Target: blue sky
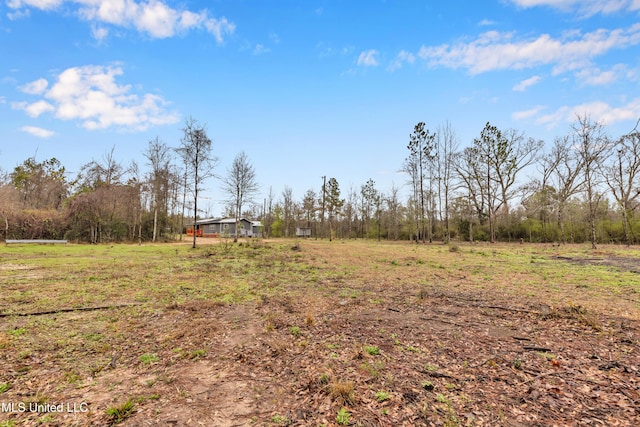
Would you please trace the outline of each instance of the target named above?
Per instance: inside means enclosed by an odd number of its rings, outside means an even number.
[[[142,152],[155,136],[171,146],[178,146],[184,120],[190,116],[206,124],[220,163],[217,171],[223,175],[236,154],[245,150],[255,167],[264,194],[290,186],[298,200],[309,187],[319,191],[322,176],[337,178],[345,196],[350,186],[358,188],[371,177],[382,192],[407,180],[398,172],[407,154],[408,137],[419,120],[433,130],[449,121],[463,147],[479,135],[487,120],[502,129],[514,128],[551,145],[554,137],[567,135],[578,113],[603,123],[612,137],[631,131],[640,117],[640,0],[518,0],[448,1],[246,0],[184,1],[160,0],[1,0],[0,19],[0,168],[8,171],[35,153],[40,161],[55,156],[74,174],[86,161],[99,160],[115,146],[115,158],[127,165],[133,159],[145,168]],[[210,209],[219,212],[220,186],[214,179],[208,183]]]

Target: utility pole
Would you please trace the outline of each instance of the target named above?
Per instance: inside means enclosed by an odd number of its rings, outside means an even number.
[[[324,224],[325,214],[325,204],[326,184],[326,175],[321,178],[323,179],[322,194],[322,206],[321,225],[322,233],[324,236],[325,228]]]

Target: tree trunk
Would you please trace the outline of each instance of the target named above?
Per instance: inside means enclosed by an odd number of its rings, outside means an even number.
[[[560,230],[560,240],[563,245],[567,244],[566,243],[566,240],[564,224],[564,203],[560,202],[558,207],[557,220],[558,226]]]
[[[445,243],[450,243],[450,232],[449,215],[449,211],[448,202],[447,198],[445,198]]]
[[[630,246],[629,231],[628,213],[627,211],[626,204],[623,203],[622,206],[623,231],[623,237],[625,242],[627,246]]]
[[[153,228],[152,241],[155,242],[156,242],[157,232],[157,219],[158,213],[157,204],[155,204],[154,209],[154,217]]]

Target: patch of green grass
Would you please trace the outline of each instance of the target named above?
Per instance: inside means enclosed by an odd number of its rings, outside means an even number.
[[[552,360],[556,359],[557,356],[551,353],[545,352],[536,352],[536,355],[547,360]]]
[[[297,337],[301,336],[302,334],[301,328],[297,326],[293,326],[289,328],[290,333],[294,336]]]
[[[137,398],[136,397],[136,402],[141,403],[142,403],[148,400],[159,400],[160,396],[160,394],[156,394],[151,394],[147,396],[141,396]]]
[[[338,412],[336,418],[336,422],[340,425],[348,425],[350,421],[351,414],[348,412],[346,408],[342,407]]]
[[[11,387],[11,383],[0,383],[0,394],[5,392],[8,391]]]
[[[7,333],[15,337],[18,337],[25,334],[27,330],[25,329],[27,328],[14,328],[16,329],[8,330]]]
[[[328,374],[324,373],[323,373],[320,378],[320,383],[324,385],[328,384],[330,379],[330,377]]]
[[[390,398],[390,394],[388,392],[384,391],[379,391],[375,393],[375,399],[379,402],[383,402],[389,399]]]
[[[198,360],[205,357],[206,355],[206,350],[204,349],[199,349],[192,351],[190,354],[190,358],[193,360]]]
[[[143,364],[148,365],[155,363],[156,363],[160,360],[156,354],[151,354],[147,353],[140,356],[140,360]]]
[[[110,425],[121,423],[133,414],[135,405],[134,401],[131,398],[119,405],[110,407],[106,409],[106,413],[110,420]]]
[[[55,415],[53,414],[47,414],[42,417],[39,418],[38,421],[39,424],[54,424],[55,422]]]
[[[364,345],[364,351],[370,355],[378,355],[380,354],[380,350],[379,347],[375,346]]]
[[[441,393],[438,393],[436,396],[436,401],[440,403],[443,403],[448,405],[450,404],[450,400],[445,396]]]
[[[523,362],[521,359],[517,358],[515,358],[514,360],[513,358],[512,364],[513,368],[518,369],[518,370],[522,369]]]
[[[439,368],[438,366],[428,363],[427,362],[424,366],[425,371],[430,372],[436,372]]]
[[[277,414],[271,417],[271,422],[282,426],[287,426],[291,424],[291,420],[286,416],[282,416],[282,415]]]

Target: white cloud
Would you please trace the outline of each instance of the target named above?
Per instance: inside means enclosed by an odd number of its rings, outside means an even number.
[[[223,43],[226,36],[234,33],[236,26],[224,17],[217,18],[209,16],[209,12],[205,10],[197,12],[175,9],[162,0],[148,0],[144,1],[128,0],[9,0],[7,4],[13,11],[10,15],[25,15],[31,8],[42,10],[61,10],[64,5],[75,6],[75,12],[83,19],[90,22],[93,28],[92,35],[100,41],[107,35],[104,25],[110,25],[127,28],[133,28],[154,38],[165,38],[174,36],[179,33],[194,29],[204,29],[211,33],[219,44]]]
[[[520,82],[512,88],[515,91],[523,92],[524,91],[529,87],[534,85],[538,83],[541,79],[541,77],[539,76],[533,76]]]
[[[341,48],[334,48],[330,46],[323,42],[319,42],[316,46],[316,50],[319,52],[318,55],[320,58],[324,58],[329,57],[336,55],[349,55],[356,49],[352,46],[345,46]]]
[[[577,72],[576,71],[576,76],[581,84],[591,86],[597,86],[606,85],[615,82],[620,77],[626,74],[626,66],[619,64],[608,70],[602,70],[596,67],[590,68],[586,68]]]
[[[42,94],[44,98],[31,103],[15,103],[12,107],[24,110],[30,117],[37,117],[46,112],[50,112],[56,117],[63,120],[77,120],[83,128],[92,130],[114,127],[132,130],[143,130],[153,125],[175,123],[179,119],[177,115],[166,111],[167,102],[161,96],[150,94],[133,94],[130,85],[121,85],[116,82],[116,78],[124,73],[120,67],[90,66],[70,68],[62,72],[52,86]]]
[[[537,116],[540,112],[546,108],[546,107],[538,105],[528,110],[521,111],[512,113],[512,118],[515,120],[523,120],[531,118]]]
[[[258,55],[263,54],[270,52],[270,48],[268,48],[261,44],[257,44],[254,49],[253,52],[254,55]]]
[[[93,26],[91,32],[92,37],[98,41],[99,42],[100,42],[104,41],[107,37],[109,33],[109,31],[107,28],[98,26]]]
[[[38,117],[42,114],[48,112],[54,111],[55,109],[51,104],[44,100],[40,100],[33,103],[25,105],[23,109],[29,116],[34,118]]]
[[[496,24],[496,22],[488,19],[483,19],[477,24],[480,26],[492,26]]]
[[[30,15],[30,13],[28,9],[23,9],[25,10],[19,10],[12,12],[7,13],[7,17],[12,21],[24,18],[28,18]]]
[[[32,7],[43,10],[51,10],[56,8],[60,6],[65,0],[8,0],[6,5],[10,8],[14,9],[18,9],[28,7]]]
[[[619,122],[628,121],[636,122],[640,116],[640,98],[636,98],[625,104],[617,107],[602,101],[597,101],[571,106],[562,106],[555,111],[547,115],[537,116],[536,123],[547,125],[550,129],[564,123],[573,123],[577,116],[589,116],[591,119],[604,125],[612,125]]]
[[[415,56],[413,53],[403,50],[397,55],[395,60],[389,65],[388,70],[390,71],[394,71],[398,69],[402,68],[403,64],[406,63],[413,64],[415,61]]]
[[[269,34],[269,38],[273,44],[279,44],[281,40],[280,39],[279,35],[276,33],[272,32],[270,33]]]
[[[41,128],[32,126],[23,126],[19,129],[21,130],[32,135],[43,138],[47,138],[52,136],[55,135],[55,132]]]
[[[623,11],[631,12],[640,10],[640,1],[636,0],[509,0],[514,4],[523,8],[528,8],[540,6],[545,6],[565,12],[577,12],[585,16],[591,16],[599,13],[608,14]]]
[[[213,34],[219,44],[223,43],[225,35],[230,35],[234,33],[235,29],[235,24],[231,23],[224,17],[219,19],[213,18],[208,19],[205,23],[205,26],[210,33]]]
[[[32,82],[31,82],[24,85],[19,88],[22,92],[29,94],[35,95],[42,94],[48,86],[48,82],[45,78],[41,78]]]
[[[361,52],[357,60],[357,66],[376,66],[379,64],[375,56],[379,53],[374,49]]]
[[[544,34],[534,39],[516,40],[514,33],[502,33],[495,31],[485,32],[472,42],[461,42],[436,46],[422,46],[418,54],[419,57],[428,62],[430,66],[441,66],[455,69],[460,68],[466,69],[472,74],[478,74],[490,71],[510,69],[526,69],[544,65],[554,65],[553,72],[557,74],[566,71],[585,67],[589,65],[590,59],[614,49],[622,49],[629,46],[640,44],[640,24],[635,24],[628,28],[612,30],[598,30],[585,34],[569,33],[558,39],[554,39],[549,34]]]

